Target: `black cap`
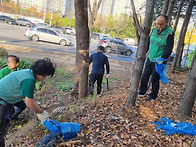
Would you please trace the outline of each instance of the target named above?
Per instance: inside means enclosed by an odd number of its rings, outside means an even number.
[[[105,50],[103,46],[98,46],[98,48],[96,49],[102,50],[104,53]]]

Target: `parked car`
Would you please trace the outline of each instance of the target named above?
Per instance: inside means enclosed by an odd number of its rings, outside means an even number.
[[[100,40],[100,37],[98,33],[92,32],[91,34],[91,38],[96,40]]]
[[[67,34],[71,35],[75,35],[76,33],[74,28],[68,27],[63,28],[65,29],[66,33]]]
[[[63,46],[67,45],[71,45],[72,43],[71,39],[67,37],[61,35],[55,31],[50,28],[40,28],[34,27],[26,30],[24,35],[33,41],[44,41],[53,43],[57,43]]]
[[[106,34],[98,33],[92,32],[91,34],[91,38],[96,40],[100,40],[100,39],[108,37],[108,35]]]
[[[103,38],[100,40],[98,45],[103,45],[101,46],[105,47],[105,52],[108,53],[112,53],[110,52],[125,54],[125,55],[130,56],[133,54],[133,50],[132,47],[129,46],[125,44],[121,40],[114,38],[104,37],[106,38]]]
[[[65,34],[66,32],[66,30],[64,28],[56,26],[52,27],[52,28],[59,33]]]
[[[15,19],[12,18],[8,16],[2,15],[0,15],[0,22],[2,22],[15,25],[17,24]]]
[[[44,27],[49,28],[51,26],[49,24],[45,23],[38,23],[37,22],[36,27]]]
[[[32,27],[36,25],[29,20],[24,18],[18,18],[20,19],[16,19],[17,24],[23,26]]]
[[[135,45],[135,40],[132,38],[125,38],[124,41],[125,44],[131,45]]]

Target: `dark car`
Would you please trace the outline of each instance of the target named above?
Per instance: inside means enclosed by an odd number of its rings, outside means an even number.
[[[16,19],[17,24],[23,26],[32,27],[36,25],[30,21],[30,20],[22,18],[18,18],[20,19]]]
[[[66,30],[64,28],[57,26],[53,26],[55,27],[52,27],[56,32],[64,34],[66,33]]]
[[[0,15],[0,22],[2,22],[15,25],[17,24],[15,20],[16,19],[11,18],[11,17],[3,15]]]
[[[123,42],[120,40],[119,39],[106,37],[107,38],[103,38],[100,40],[98,45],[103,45],[101,46],[105,47],[105,52],[108,53],[119,53],[124,54],[128,56],[131,56],[133,54],[132,47],[131,47],[127,45]]]

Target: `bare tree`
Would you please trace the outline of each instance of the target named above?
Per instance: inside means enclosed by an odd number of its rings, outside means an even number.
[[[88,0],[74,0],[75,9],[76,25],[76,68],[75,72],[76,71],[74,79],[74,86],[72,89],[71,95],[75,97],[82,98],[86,97],[88,93],[88,78],[89,60],[89,35],[88,20],[87,1]]]
[[[136,32],[136,36],[139,44],[140,40],[140,35],[142,30],[139,22],[135,8],[134,1],[132,0],[130,0],[133,13],[133,17],[134,23],[133,24],[135,28]]]
[[[144,64],[146,51],[147,47],[147,42],[151,28],[153,18],[153,14],[154,10],[155,0],[147,0],[146,5],[145,17],[143,26],[140,40],[136,56],[136,59],[134,69],[131,77],[130,84],[130,88],[127,100],[125,106],[128,108],[135,105],[136,98],[138,90],[140,79],[142,72]]]
[[[192,114],[192,110],[196,97],[196,89],[195,91],[196,87],[196,52],[195,52],[190,70],[189,71],[189,72],[183,92],[180,97],[180,103],[176,111],[180,114],[186,116],[191,116]]]
[[[184,0],[181,0],[178,8],[177,14],[175,20],[175,22],[173,28],[174,33],[175,33],[179,19],[181,10],[184,2]]]
[[[90,1],[91,0],[88,0],[88,4],[89,16],[89,28],[90,34],[91,34],[94,23],[96,20],[98,10],[101,4],[102,0],[98,0],[98,2],[97,4],[97,0],[94,0],[93,5],[94,6],[91,6]]]
[[[190,18],[193,7],[193,6],[196,2],[195,0],[191,0],[188,6],[186,13],[185,18],[182,25],[180,33],[178,42],[176,50],[176,52],[172,67],[172,72],[173,74],[176,68],[177,66],[178,68],[181,67],[181,62],[182,54],[184,46],[184,41],[186,33]]]
[[[168,24],[170,27],[172,18],[172,14],[174,7],[174,5],[176,0],[172,0],[169,2],[169,6],[166,14],[168,16],[169,20],[169,24]]]
[[[161,14],[167,15],[166,14],[168,9],[169,1],[170,0],[164,0],[164,5],[163,5]]]

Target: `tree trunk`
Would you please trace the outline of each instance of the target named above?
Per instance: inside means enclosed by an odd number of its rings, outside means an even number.
[[[93,5],[93,7],[91,7],[90,0],[88,0],[88,4],[89,16],[89,27],[90,37],[91,35],[92,29],[94,24],[96,20],[98,10],[101,4],[102,0],[99,0],[97,4],[97,0],[94,0]]]
[[[193,142],[191,147],[196,147],[196,136]]]
[[[194,3],[196,3],[195,0],[191,0],[187,9],[186,13],[185,18],[182,25],[181,30],[179,37],[179,38],[176,50],[175,56],[172,67],[172,72],[173,74],[177,66],[179,69],[181,66],[181,62],[182,54],[184,46],[184,41],[186,33],[190,18]]]
[[[171,22],[173,13],[172,14],[174,7],[174,5],[176,0],[171,0],[169,3],[169,8],[168,6],[167,14],[165,15],[167,15],[169,20],[169,24],[167,25],[171,26]]]
[[[181,0],[179,5],[176,17],[175,22],[173,28],[174,33],[175,33],[178,23],[180,15],[181,10],[184,2],[184,0]]]
[[[140,40],[140,38],[141,30],[142,30],[139,22],[135,8],[134,1],[133,0],[129,1],[131,2],[131,5],[133,13],[133,17],[134,23],[133,24],[135,28],[136,32],[136,36],[139,44]]]
[[[75,97],[82,98],[86,97],[88,93],[88,78],[89,60],[89,35],[88,20],[87,1],[88,0],[75,0],[74,2],[75,8],[76,26],[76,71],[74,79],[74,86],[72,89],[71,95]]]
[[[195,91],[196,87],[196,51],[193,58],[193,59],[191,68],[190,68],[189,72],[183,92],[180,97],[180,103],[176,111],[178,111],[176,112],[182,115],[189,116],[191,117],[192,113],[192,109],[196,98],[196,89]]]
[[[156,0],[147,0],[146,7],[145,17],[143,27],[141,34],[141,37],[137,52],[136,57],[135,65],[134,68],[130,82],[130,89],[129,91],[127,100],[125,106],[128,108],[135,105],[136,98],[138,90],[140,79],[142,72],[144,64],[146,51],[147,47],[147,42],[151,28],[153,16],[155,1]]]
[[[164,0],[164,3],[161,14],[167,15],[166,14],[168,9],[169,1],[170,0]]]

